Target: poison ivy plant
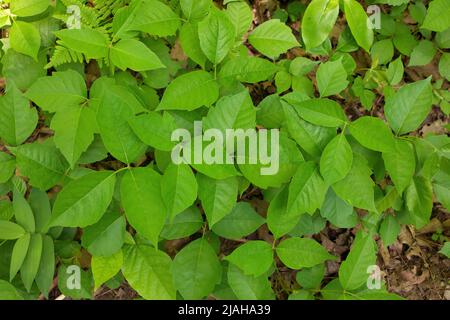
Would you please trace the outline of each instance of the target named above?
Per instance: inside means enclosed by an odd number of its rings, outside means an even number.
[[[56,294],[75,299],[94,299],[106,287],[113,291],[127,283],[134,295],[146,299],[277,299],[302,300],[325,299],[400,299],[383,280],[375,290],[368,287],[369,271],[377,265],[377,251],[396,244],[406,225],[421,235],[450,209],[450,150],[449,125],[450,25],[448,1],[356,0],[268,1],[261,12],[262,1],[164,0],[3,0],[0,10],[1,43],[0,48],[0,267],[0,299],[54,299]],[[448,258],[448,231],[438,230],[433,250]],[[68,285],[76,276],[79,286]]]

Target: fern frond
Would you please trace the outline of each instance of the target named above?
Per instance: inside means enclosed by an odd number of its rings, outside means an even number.
[[[131,1],[127,0],[93,0],[94,6],[99,18],[99,25],[104,25],[108,23],[111,23],[113,17],[117,10],[123,7]]]
[[[91,27],[93,28],[98,26],[99,24],[100,19],[99,15],[97,11],[94,7],[90,7],[84,4],[84,1],[80,0],[61,0],[61,1],[66,7],[73,6],[77,6],[80,10],[80,15],[81,23],[86,26]]]
[[[106,35],[110,40],[112,31],[112,20],[116,11],[128,4],[131,0],[95,0],[91,1],[92,6],[87,6],[83,0],[60,0],[67,7],[74,5],[80,9],[80,15],[82,27],[86,27],[94,29]],[[61,40],[58,40],[54,51],[49,63],[47,64],[46,68],[55,67],[66,63],[77,62],[83,63],[86,59],[83,54],[67,48]],[[109,62],[108,58],[107,58],[97,60],[99,64],[108,66]],[[64,18],[69,16],[62,15],[59,18],[65,21]]]
[[[76,62],[80,63],[84,63],[85,58],[82,53],[76,52],[67,48],[62,45],[60,41],[58,41],[58,45],[56,46],[53,54],[51,58],[50,57],[50,62],[44,67],[47,68],[56,67],[63,64]]]

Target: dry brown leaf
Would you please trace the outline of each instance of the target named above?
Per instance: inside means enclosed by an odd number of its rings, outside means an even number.
[[[174,60],[185,62],[189,59],[188,58],[185,54],[181,46],[179,41],[177,40],[175,43],[175,44],[170,53],[170,57]]]
[[[401,272],[400,274],[401,278],[405,281],[404,285],[409,286],[417,285],[418,284],[422,283],[429,278],[430,274],[428,270],[424,270],[421,275],[417,275],[417,271],[415,266],[412,270],[406,270]]]
[[[383,242],[382,239],[379,239],[378,243],[377,241],[378,249],[380,251],[378,251],[382,258],[385,265],[390,265],[390,255],[388,249],[385,247]]]
[[[422,251],[418,245],[417,245],[410,247],[406,254],[407,259],[410,260],[414,257],[418,257],[422,259],[423,259],[423,255]]]
[[[420,234],[434,233],[443,229],[442,223],[436,218],[433,218],[428,224],[417,231],[418,236]]]
[[[413,236],[410,230],[410,229],[405,226],[402,226],[398,238],[401,244],[406,244],[411,247],[414,242]]]

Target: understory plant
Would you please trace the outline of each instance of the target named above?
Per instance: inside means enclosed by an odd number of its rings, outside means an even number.
[[[450,0],[362,0],[266,1],[274,7],[253,8],[254,3],[237,0],[8,0],[0,2],[1,50],[0,149],[0,299],[51,299],[61,296],[76,299],[94,299],[101,288],[131,287],[143,299],[402,299],[388,289],[377,267],[378,246],[392,246],[404,225],[419,229],[428,224],[436,205],[450,211],[450,139],[448,134],[450,59]],[[196,137],[195,123],[201,120],[203,133],[212,128],[220,133],[241,129],[276,133],[278,162],[276,173],[262,174],[271,164],[251,160],[229,163],[173,162],[174,131],[181,129]],[[351,244],[343,255],[326,244],[319,234],[329,230],[349,229]],[[215,157],[226,141],[210,139],[191,152]],[[440,243],[443,255],[450,255],[444,234]],[[423,130],[431,122],[437,122],[438,128]],[[426,76],[414,72],[415,68],[425,68]]]

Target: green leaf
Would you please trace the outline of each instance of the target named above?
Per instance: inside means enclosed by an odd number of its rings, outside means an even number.
[[[280,55],[287,52],[290,49],[294,47],[300,46],[291,29],[285,24],[276,19],[271,19],[259,25],[254,30],[249,36],[248,40],[253,47],[264,55],[272,59],[276,59]]]
[[[212,231],[216,234],[224,238],[234,240],[242,238],[256,231],[265,221],[252,207],[249,203],[245,202],[237,202],[229,214],[223,218],[212,226]]]
[[[169,256],[165,253],[149,246],[140,245],[138,246],[129,246],[124,249],[123,264],[122,271],[127,281],[144,299],[153,300],[173,300],[177,297],[172,278],[172,273],[173,263]]]
[[[395,85],[399,83],[402,79],[404,72],[404,67],[402,61],[401,56],[395,60],[389,63],[388,69],[387,69],[386,73],[388,80],[391,85]]]
[[[320,64],[316,74],[317,80],[317,84],[321,97],[325,97],[337,94],[339,93],[347,87],[349,82],[347,80],[347,73],[344,68],[341,59],[334,61],[330,61]]]
[[[35,221],[33,213],[30,206],[22,194],[16,190],[14,190],[13,195],[13,208],[16,221],[19,225],[23,227],[26,231],[31,233],[35,232]]]
[[[287,71],[281,70],[275,75],[275,85],[277,89],[277,93],[282,93],[290,89],[291,85],[292,77]]]
[[[96,124],[95,112],[91,109],[86,107],[76,107],[68,107],[62,112],[57,112],[52,119],[51,125],[51,129],[55,131],[54,141],[56,146],[64,156],[72,168],[74,167],[80,157],[88,148],[94,139],[94,133],[97,127]]]
[[[141,12],[141,6],[145,1],[132,1],[126,6],[119,8],[115,13],[112,23],[112,30],[114,35],[113,39],[127,39],[134,38],[140,33],[136,30],[132,30],[131,28],[137,14],[144,14],[144,12]]]
[[[173,276],[173,280],[176,288],[185,299],[190,300],[194,300],[203,298],[207,296],[213,291],[216,284],[220,281],[222,269],[216,253],[206,239],[198,239],[191,242],[180,251],[175,257],[172,268]]]
[[[219,97],[219,88],[217,83],[210,74],[203,70],[199,70],[184,74],[178,77],[171,82],[165,91],[158,110],[165,110],[170,109],[191,111],[202,106],[209,106],[215,102]]]
[[[107,35],[97,30],[88,28],[83,28],[81,29],[65,29],[58,31],[54,32],[57,37],[61,40],[63,45],[72,50],[78,52],[83,53],[87,59],[98,59],[106,57],[108,54],[109,39],[108,39]]]
[[[367,270],[369,266],[375,265],[376,261],[376,244],[371,235],[363,231],[359,231],[356,236],[352,246],[350,252],[345,260],[341,265],[339,271],[339,281],[343,288],[347,290],[354,290],[360,288],[367,280],[369,276]]]
[[[440,253],[444,255],[448,258],[450,258],[450,243],[448,240],[443,246],[439,252]]]
[[[39,267],[38,272],[35,279],[39,290],[43,293],[46,298],[48,298],[48,294],[51,289],[53,282],[54,278],[55,266],[55,259],[54,246],[53,239],[47,235],[43,235],[42,242],[42,250],[40,263]]]
[[[307,49],[315,48],[325,41],[333,28],[339,13],[339,0],[313,0],[307,7],[302,19],[302,38],[305,43]]]
[[[159,150],[166,151],[171,151],[175,145],[175,143],[171,141],[172,132],[177,129],[176,124],[172,116],[166,112],[162,115],[156,112],[150,112],[148,113],[139,115],[130,119],[128,122],[134,132],[142,142]],[[152,131],[148,129],[152,127]]]
[[[150,168],[133,168],[123,176],[121,184],[121,196],[127,219],[131,226],[139,233],[150,240],[155,246],[158,242],[159,235],[165,223],[167,214],[161,193],[161,176],[157,172]]]
[[[292,211],[288,211],[287,208],[289,190],[288,186],[284,186],[278,192],[274,198],[270,202],[267,213],[267,224],[269,229],[277,239],[291,231],[297,224],[301,216],[305,212]]]
[[[22,194],[23,195],[25,195],[27,188],[26,182],[21,178],[17,176],[13,176],[9,184],[6,184],[6,186],[2,188],[4,188],[5,192],[18,192]]]
[[[376,0],[375,3],[386,4],[393,6],[400,6],[409,2],[409,0]]]
[[[48,190],[56,184],[63,178],[68,167],[62,156],[57,149],[49,144],[41,144],[35,141],[34,143],[22,145],[12,150],[16,156],[17,165],[22,175],[27,176],[30,180],[31,185],[44,190]]]
[[[330,185],[335,183],[343,179],[347,175],[350,170],[352,166],[353,158],[353,152],[350,145],[347,140],[343,132],[330,141],[325,148],[320,159],[320,172],[325,181]]]
[[[47,54],[42,50],[38,56],[38,61],[36,61],[32,58],[26,55],[19,53],[14,50],[7,50],[5,54],[2,57],[2,75],[7,78],[9,82],[14,82],[20,90],[25,90],[38,78],[44,76],[47,72],[44,67],[47,60]],[[26,72],[22,71],[26,69]]]
[[[29,198],[29,202],[34,215],[36,228],[35,228],[37,232],[46,233],[48,231],[47,227],[51,217],[51,207],[48,195],[45,191],[33,188],[30,193]]]
[[[312,71],[319,62],[317,61],[313,61],[307,58],[303,57],[295,57],[291,62],[289,66],[289,71],[292,75],[297,76],[303,76],[307,74]]]
[[[273,263],[273,254],[271,245],[264,241],[258,240],[249,241],[235,249],[232,253],[223,259],[226,260],[240,268],[244,273],[246,275],[260,276],[265,273],[269,270]]]
[[[100,136],[100,135],[96,134],[95,136],[94,134],[94,140],[87,150],[83,153],[78,161],[78,163],[83,164],[88,164],[97,162],[106,159],[108,155]]]
[[[360,154],[354,154],[352,167],[348,174],[344,179],[339,181],[332,185],[333,189],[338,196],[349,204],[358,208],[365,209],[371,211],[376,211],[374,201],[374,183],[371,177],[372,172],[365,159]]]
[[[107,256],[93,256],[91,262],[91,266],[94,279],[95,283],[95,289],[98,289],[101,285],[109,280],[117,274],[121,269],[124,263],[123,254],[122,250],[120,250],[113,255]]]
[[[210,61],[215,65],[219,64],[227,55],[234,45],[235,33],[235,29],[232,23],[224,12],[216,9],[213,9],[209,14],[209,15],[198,24],[198,31],[200,46],[203,52],[208,59]]]
[[[128,28],[130,30],[134,30],[144,32],[154,36],[164,37],[174,35],[180,26],[180,18],[168,5],[156,0],[137,0],[137,7],[135,12],[131,16],[131,22]]]
[[[349,299],[368,300],[405,300],[404,298],[400,296],[393,293],[391,293],[382,288],[383,289],[377,290],[365,289],[367,290],[357,292],[355,297],[353,297]]]
[[[377,64],[382,65],[386,64],[392,60],[394,53],[394,48],[393,43],[391,39],[386,39],[375,42],[373,45],[370,52],[371,54],[372,60],[377,62]]]
[[[389,127],[385,123],[384,121],[378,118],[369,116],[363,116],[350,124],[349,129],[352,135],[360,144],[369,149],[382,152],[391,152],[395,151],[395,142],[394,137]]]
[[[235,29],[235,35],[237,40],[242,41],[243,36],[247,33],[252,23],[253,19],[253,15],[252,10],[246,2],[242,1],[235,1],[227,4],[225,13],[234,25]]]
[[[393,208],[399,210],[401,205],[399,194],[396,188],[392,186],[387,186],[386,193],[384,194],[381,193],[376,201],[376,208],[379,213],[381,213],[385,211],[390,208]]]
[[[212,227],[228,214],[229,214],[235,205],[238,193],[238,181],[236,177],[232,177],[225,179],[217,180],[201,174],[197,174],[198,189],[199,197],[202,203],[202,206],[205,212],[210,227]]]
[[[434,0],[429,3],[429,5],[425,19],[421,27],[432,31],[441,32],[445,30],[450,27],[450,20],[447,18],[450,14],[450,8],[446,0]]]
[[[401,54],[409,56],[413,48],[417,45],[417,41],[415,37],[411,33],[411,29],[407,25],[400,22],[398,22],[392,26],[395,30],[393,41],[394,45]]]
[[[211,178],[216,179],[222,180],[223,179],[227,179],[239,175],[234,165],[235,164],[207,164],[204,162],[199,164],[191,163],[190,165],[197,171]],[[203,149],[203,153],[204,151],[206,149]]]
[[[422,24],[424,20],[426,13],[426,8],[424,4],[422,3],[415,3],[415,4],[410,6],[409,8],[410,12],[412,18],[420,24]]]
[[[409,142],[402,140],[395,140],[395,150],[391,152],[385,152],[382,154],[384,162],[386,169],[394,183],[395,186],[400,195],[405,188],[409,185],[414,174],[416,166],[415,161],[415,156],[414,151],[412,147]]]
[[[386,117],[390,125],[397,135],[408,133],[418,128],[425,119],[431,110],[432,100],[432,89],[430,84],[431,78],[421,80],[405,85],[395,94],[393,98],[388,99],[384,109]]]
[[[450,208],[450,177],[448,174],[448,170],[450,163],[450,161],[441,161],[441,169],[434,175],[433,180],[433,187],[434,193],[437,199],[446,209]]]
[[[237,80],[241,82],[250,83],[255,83],[264,81],[269,79],[278,69],[277,65],[276,65],[268,60],[261,58],[249,56],[243,56],[229,59],[225,62],[220,70],[219,74],[219,78],[224,81],[231,80]]]
[[[319,264],[311,268],[307,268],[303,269],[296,274],[296,281],[303,287],[301,288],[312,289],[316,289],[320,288],[321,283],[325,275],[326,267],[325,269],[325,264]]]
[[[285,116],[285,121],[284,123],[290,135],[305,152],[315,158],[319,158],[322,154],[322,150],[331,139],[335,136],[336,130],[332,128],[326,128],[313,125],[301,119],[292,106],[282,101],[282,105]]]
[[[252,100],[247,90],[243,90],[243,91],[232,96],[224,96],[217,102],[215,107],[210,108],[207,115],[203,120],[203,125],[205,129],[216,129],[220,130],[225,134],[227,129],[236,129],[240,128],[245,129],[255,128],[256,124],[256,110],[253,105]]]
[[[184,53],[191,59],[198,64],[203,68],[204,68],[207,58],[204,54],[200,46],[200,43],[198,31],[198,25],[190,23],[184,23],[180,31],[179,40]]]
[[[113,211],[104,214],[102,218],[95,224],[87,227],[83,230],[83,234],[81,238],[81,243],[84,248],[86,248],[89,253],[94,256],[109,256],[118,252],[121,248],[124,242],[126,224],[125,217]]]
[[[93,282],[92,275],[90,270],[86,271],[82,270],[78,265],[70,265],[68,266],[63,264],[59,267],[58,272],[58,288],[62,294],[73,299],[93,299]]]
[[[177,165],[169,164],[164,173],[161,183],[161,193],[167,211],[167,215],[172,219],[177,215],[192,205],[196,199],[198,187],[196,179],[191,169],[188,165],[184,164]]]
[[[437,32],[436,35],[435,40],[438,47],[442,49],[446,49],[450,48],[450,28],[447,29],[441,32]]]
[[[163,68],[165,67],[156,54],[140,41],[132,39],[124,39],[115,44],[110,50],[110,56],[112,63],[120,69],[125,70],[128,68],[135,71],[145,71]]]
[[[279,128],[285,120],[285,115],[281,98],[277,94],[273,94],[264,98],[259,104],[257,108],[257,123],[268,129]],[[293,110],[290,112],[296,114]],[[293,108],[290,105],[289,107],[291,109]],[[298,115],[295,116],[298,118]]]
[[[0,238],[3,240],[12,240],[17,239],[21,237],[25,234],[26,231],[19,225],[15,223],[8,221],[4,220],[0,220]]]
[[[281,261],[289,268],[294,269],[309,268],[322,263],[328,260],[334,260],[337,258],[330,254],[316,241],[306,238],[289,238],[282,241],[278,245],[276,249],[277,254]]]
[[[124,100],[128,97],[122,92],[113,89],[120,87],[114,87],[109,89],[102,96],[97,114],[97,123],[104,144],[107,150],[117,159],[128,164],[136,161],[139,156],[143,155],[147,147],[136,135],[127,121],[133,118],[135,112],[129,104],[129,100]]]
[[[8,282],[4,280],[0,280],[0,299],[3,300],[23,300],[23,298],[19,293],[15,287]]]
[[[343,125],[348,121],[346,116],[342,108],[338,103],[333,100],[327,99],[310,99],[294,104],[294,108],[300,116],[305,120],[311,123],[319,126],[328,127],[339,127]]]
[[[432,185],[429,179],[422,176],[415,176],[411,181],[410,185],[406,188],[405,199],[406,206],[416,227],[420,228],[426,225],[429,221],[431,216],[433,204],[433,194]]]
[[[0,221],[8,221],[13,218],[14,214],[13,207],[11,201],[8,199],[3,199],[5,200],[0,200]],[[11,186],[8,182],[8,184],[3,184],[1,188],[3,193],[5,189],[9,193],[14,185],[14,182],[12,181]]]
[[[90,93],[91,99],[91,104],[94,109],[98,109],[101,101],[105,95],[112,95],[116,97],[114,98],[122,103],[125,106],[123,107],[132,111],[129,113],[138,114],[149,111],[147,110],[156,106],[157,102],[152,100],[157,100],[157,97],[154,97],[155,92],[149,87],[136,88],[136,84],[134,80],[127,75],[127,73],[118,73],[124,78],[118,77],[122,80],[122,84],[115,85],[113,79],[109,78],[101,78],[103,81],[98,80],[98,86],[93,86]],[[144,95],[150,95],[150,97],[144,97]],[[95,81],[94,85],[97,84]]]
[[[39,32],[36,27],[32,24],[27,22],[21,21],[15,21],[10,31],[9,36],[11,48],[18,52],[26,55],[32,57],[36,61],[38,61],[38,54],[40,46],[41,41],[41,37]]]
[[[397,236],[399,235],[401,227],[399,223],[395,217],[391,215],[387,215],[382,221],[380,226],[379,233],[384,245],[388,246],[392,244],[397,240]]]
[[[422,66],[430,63],[435,55],[437,51],[437,49],[433,42],[432,42],[428,40],[423,40],[419,42],[417,46],[415,46],[411,53],[411,54],[408,66],[410,67],[413,66]]]
[[[344,9],[347,22],[350,28],[351,32],[355,39],[358,45],[368,52],[370,51],[370,48],[373,42],[373,30],[369,26],[368,21],[368,17],[363,7],[355,0],[344,0]]]
[[[87,91],[84,78],[77,72],[72,70],[60,72],[54,72],[51,76],[41,77],[29,88],[25,95],[37,105],[45,111],[54,112],[60,111],[70,107],[78,106],[86,101]]]
[[[180,0],[180,6],[183,13],[187,20],[192,21],[199,21],[203,19],[208,13],[210,9],[212,3],[211,0]]]
[[[305,290],[294,290],[293,293],[290,294],[288,298],[288,300],[315,300],[315,298],[313,294],[309,291]]]
[[[24,284],[27,291],[30,293],[31,287],[38,272],[40,264],[43,244],[43,240],[41,234],[36,233],[31,235],[30,243],[27,254],[20,269],[21,278]]]
[[[327,193],[323,204],[320,210],[321,216],[325,218],[331,222],[335,226],[341,228],[350,228],[356,226],[358,221],[358,217],[352,206],[348,204],[343,200],[336,195],[332,188],[329,188]]]
[[[450,54],[448,53],[443,53],[439,61],[439,65],[438,66],[440,75],[447,80],[450,81]]]
[[[36,127],[38,120],[38,115],[35,108],[30,108],[29,102],[16,87],[13,82],[8,82],[8,89],[5,95],[0,97],[0,138],[7,144],[14,146],[22,144],[33,132]]]
[[[321,296],[322,296],[324,300],[351,300],[352,296],[343,289],[341,284],[340,283],[338,278],[331,280],[326,286],[324,286],[321,291]]]
[[[0,152],[0,183],[6,183],[13,175],[15,171],[16,166],[16,162],[14,157],[4,152]]]
[[[10,2],[10,9],[13,14],[21,17],[25,17],[37,15],[43,12],[47,9],[50,4],[50,0],[15,0]]]
[[[199,209],[195,206],[191,206],[191,207],[180,213],[175,216],[171,222],[170,219],[167,219],[166,223],[161,233],[161,237],[168,240],[180,239],[191,235],[197,232],[202,226],[204,222],[202,215]]]
[[[76,180],[74,180],[65,186],[57,197],[53,208],[50,226],[79,227],[85,227],[93,224],[100,220],[111,202],[114,190],[115,182],[115,174],[110,171],[99,171],[89,173]]]
[[[324,229],[326,225],[326,220],[317,212],[312,215],[305,214],[301,215],[296,225],[288,234],[293,237],[296,236],[308,236],[320,233]]]
[[[312,215],[316,209],[320,208],[323,202],[328,186],[323,180],[319,173],[319,168],[313,161],[307,161],[299,164],[296,174],[293,177],[289,187],[289,192],[287,208],[288,213],[308,213]]]
[[[295,142],[288,138],[284,132],[280,133],[278,147],[276,142],[271,142],[268,146],[267,154],[276,157],[275,153],[272,154],[272,147],[274,147],[274,151],[278,149],[279,156],[278,159],[278,169],[275,160],[268,164],[263,164],[256,158],[256,164],[251,164],[255,159],[250,159],[255,155],[249,155],[249,151],[243,156],[237,153],[237,157],[244,157],[244,163],[238,163],[240,169],[245,178],[258,187],[265,189],[269,187],[280,187],[283,183],[287,183],[295,173],[299,163],[303,162],[303,156],[296,145]],[[270,130],[267,135],[267,141],[276,141],[276,139],[272,140],[272,133]],[[256,142],[263,137],[257,136]]]
[[[258,277],[250,276],[245,275],[239,268],[229,263],[227,274],[228,283],[233,291],[237,298],[241,300],[274,300],[275,296],[273,290],[272,290],[270,281],[268,279],[267,275],[262,275]]]
[[[12,252],[10,267],[10,281],[12,281],[21,267],[24,261],[27,254],[30,243],[31,235],[30,233],[26,233],[20,238],[15,242]]]

